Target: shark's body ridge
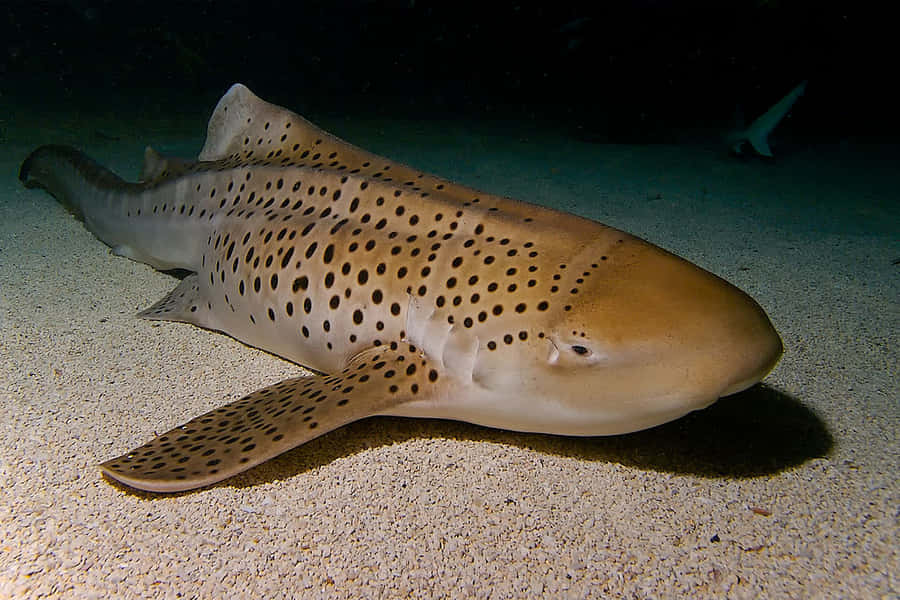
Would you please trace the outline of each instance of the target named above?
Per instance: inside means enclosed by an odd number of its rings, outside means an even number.
[[[324,374],[283,381],[195,419],[102,466],[107,475],[130,486],[151,491],[178,491],[215,483],[351,421],[378,414],[451,418],[509,429],[571,435],[603,435],[633,431],[669,421],[761,380],[779,359],[782,344],[762,309],[748,296],[721,279],[632,235],[576,216],[488,194],[429,175],[348,144],[289,111],[262,101],[238,83],[219,102],[210,120],[207,141],[196,162],[164,158],[148,148],[140,183],[127,183],[72,148],[49,145],[33,151],[20,168],[20,178],[28,187],[43,187],[83,218],[87,227],[118,254],[161,268],[191,271],[170,294],[141,314],[146,318],[186,322],[220,331]]]

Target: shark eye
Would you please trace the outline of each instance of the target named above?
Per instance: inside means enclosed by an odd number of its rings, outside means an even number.
[[[575,353],[581,356],[586,356],[590,353],[589,349],[583,346],[579,345],[572,345],[571,350]]]

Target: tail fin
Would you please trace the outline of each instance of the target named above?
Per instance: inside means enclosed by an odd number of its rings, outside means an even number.
[[[176,191],[174,185],[150,187],[143,184],[125,181],[78,150],[67,146],[50,145],[39,147],[26,158],[19,170],[19,179],[27,188],[43,188],[84,222],[87,229],[112,248],[115,253],[163,270],[181,268],[196,271],[200,255],[198,247],[198,229],[202,227],[198,219],[175,212]]]
[[[772,157],[772,153],[768,143],[768,137],[772,131],[790,110],[798,98],[804,94],[807,82],[805,80],[796,86],[785,96],[744,130],[730,134],[729,139],[735,152],[739,154],[744,141],[749,142],[756,152],[763,156]]]
[[[18,177],[25,187],[44,189],[80,218],[84,218],[83,202],[90,196],[92,191],[102,189],[125,189],[138,187],[128,183],[75,148],[59,145],[45,145],[34,150],[21,165]]]

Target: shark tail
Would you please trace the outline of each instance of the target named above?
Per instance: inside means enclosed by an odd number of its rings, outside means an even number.
[[[128,188],[128,183],[75,148],[59,145],[45,145],[34,150],[23,162],[17,176],[26,188],[43,188],[81,219],[85,216],[84,206],[90,199],[94,190],[114,188]]]
[[[87,229],[112,248],[114,253],[164,270],[177,268],[196,271],[200,252],[196,246],[201,223],[175,210],[176,192],[173,186],[156,186],[127,182],[75,148],[58,145],[47,145],[35,149],[22,163],[18,176],[25,187],[45,189],[77,217],[83,220]]]
[[[807,81],[805,80],[796,86],[785,96],[757,119],[746,129],[732,134],[728,138],[734,151],[739,154],[744,142],[748,142],[757,153],[768,158],[773,156],[769,143],[768,138],[772,131],[781,121],[791,109],[798,98],[802,96],[805,92]]]
[[[768,142],[769,131],[756,130],[750,129],[748,133],[746,141],[750,144],[757,153],[766,157],[772,157],[773,155]]]

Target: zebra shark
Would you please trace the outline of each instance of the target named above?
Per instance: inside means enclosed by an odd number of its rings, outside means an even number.
[[[139,315],[148,319],[185,322],[220,332],[314,370],[319,374],[280,381],[192,420],[100,466],[107,477],[143,491],[176,492],[214,484],[345,424],[374,415],[456,419],[497,428],[574,436],[614,435],[660,425],[755,384],[768,374],[782,355],[782,342],[762,308],[748,295],[722,279],[642,239],[583,217],[477,191],[373,154],[329,134],[290,111],[262,100],[238,83],[221,98],[209,122],[206,142],[196,161],[167,158],[148,148],[140,182],[126,182],[70,146],[40,146],[23,161],[18,178],[28,187],[42,187],[82,218],[86,227],[117,254],[162,270],[179,269],[189,272],[172,292]]]

